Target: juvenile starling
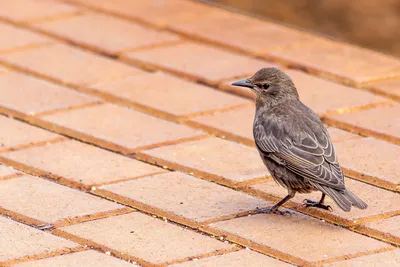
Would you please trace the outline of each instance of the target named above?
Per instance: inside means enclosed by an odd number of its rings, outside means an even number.
[[[327,130],[316,113],[301,102],[295,86],[291,79],[288,75],[276,68],[263,68],[254,74],[251,78],[235,82],[234,86],[248,87],[254,91],[256,96],[256,111],[253,128],[254,137],[257,148],[264,163],[275,181],[288,190],[288,195],[272,207],[268,209],[258,209],[259,212],[285,214],[277,209],[298,193],[307,193],[318,190],[322,192],[322,198],[317,202],[305,199],[304,206],[331,210],[330,206],[324,205],[325,194],[330,196],[340,208],[347,212],[354,206],[361,209],[367,209],[367,204],[345,188],[343,173],[339,164]]]

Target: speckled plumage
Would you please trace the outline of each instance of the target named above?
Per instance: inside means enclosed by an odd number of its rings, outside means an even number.
[[[339,164],[327,130],[316,113],[301,102],[295,86],[289,76],[275,68],[265,68],[258,71],[252,78],[233,84],[251,88],[256,94],[256,112],[254,120],[253,132],[256,145],[262,159],[275,181],[288,190],[288,197],[273,207],[275,212],[278,207],[297,193],[307,193],[318,190],[324,194],[318,206],[322,207],[325,194],[331,197],[343,211],[350,211],[352,205],[363,210],[368,206],[345,187],[343,173]]]

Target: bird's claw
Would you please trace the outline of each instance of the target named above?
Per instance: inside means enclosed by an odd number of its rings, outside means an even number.
[[[273,214],[271,213],[283,215],[287,214],[291,216],[292,215],[290,211],[286,210],[280,210],[276,209],[274,210],[270,208],[263,209],[258,207],[257,206],[256,210],[258,213],[262,213]]]
[[[304,199],[303,202],[303,206],[308,207],[312,207],[319,208],[330,211],[331,213],[333,210],[330,205],[325,205],[319,202],[316,202],[308,199]]]

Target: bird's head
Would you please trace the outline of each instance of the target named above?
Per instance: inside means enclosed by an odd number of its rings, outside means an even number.
[[[295,98],[299,98],[296,88],[292,80],[287,74],[276,68],[270,67],[272,68],[263,68],[258,71],[250,78],[242,80],[232,83],[233,86],[238,86],[245,87],[249,88],[255,92],[257,101],[268,102],[277,102],[281,100]]]

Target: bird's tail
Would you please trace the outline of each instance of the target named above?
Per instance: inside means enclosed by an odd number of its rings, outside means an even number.
[[[347,212],[351,210],[351,206],[354,206],[360,209],[365,209],[367,208],[367,204],[355,195],[350,191],[346,189],[342,191],[320,185],[319,184],[318,189],[319,189],[324,193],[330,196],[341,209]]]

